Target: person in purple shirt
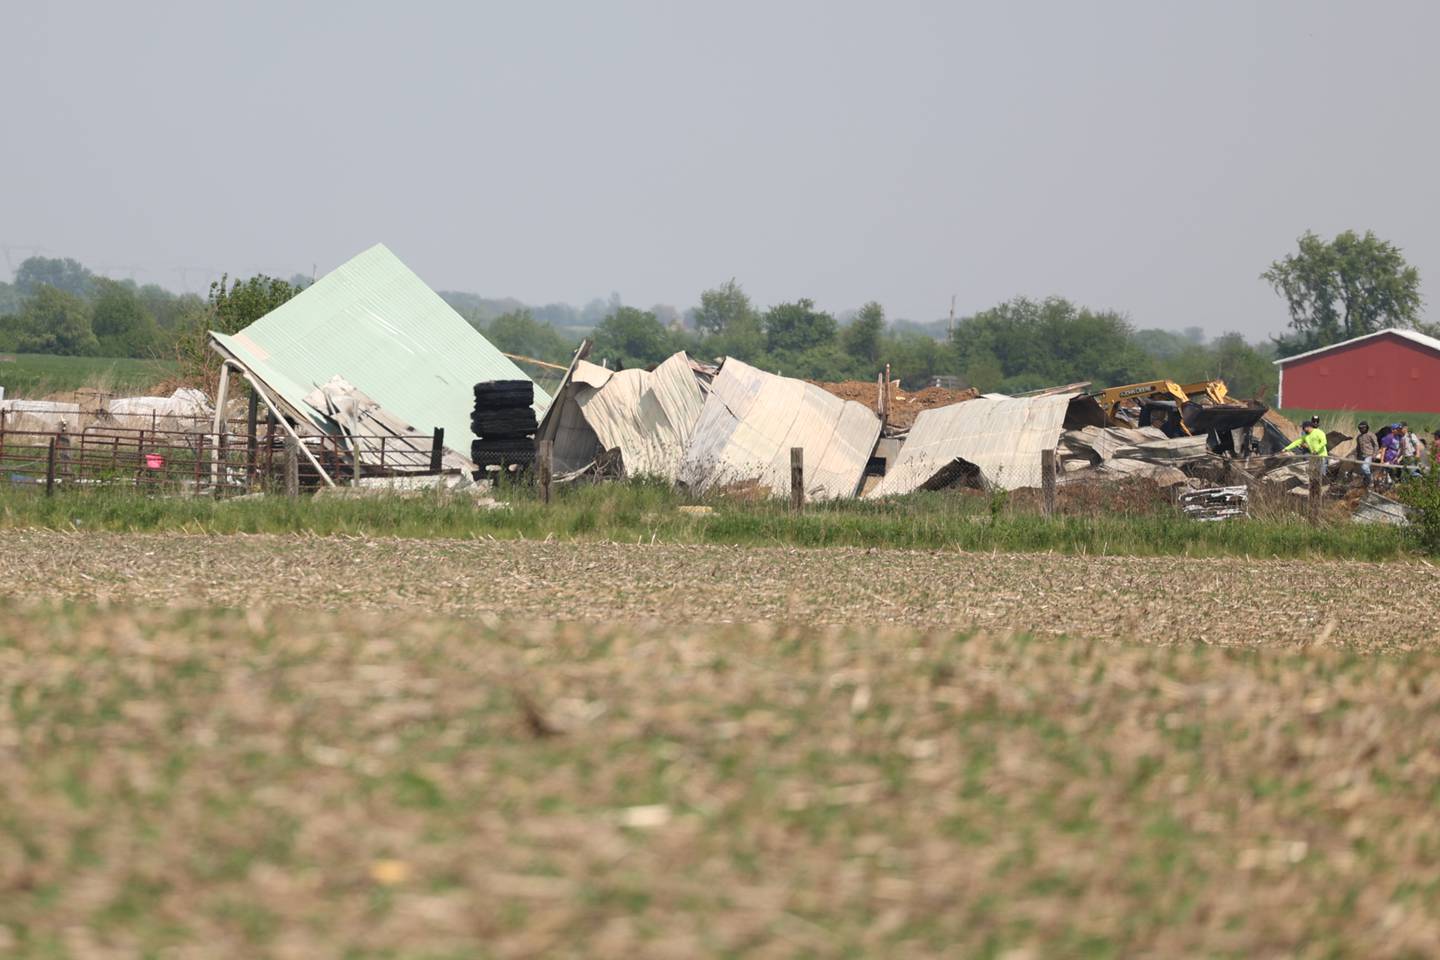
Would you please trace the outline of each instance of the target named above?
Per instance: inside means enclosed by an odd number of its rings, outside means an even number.
[[[1390,428],[1380,440],[1382,451],[1382,461],[1387,464],[1394,464],[1399,462],[1401,458],[1401,436],[1399,424],[1391,424]]]

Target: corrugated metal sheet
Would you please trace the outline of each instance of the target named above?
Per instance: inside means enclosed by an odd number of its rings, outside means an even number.
[[[339,374],[390,413],[423,432],[444,427],[447,447],[464,451],[469,440],[474,384],[487,379],[532,379],[502,354],[384,246],[378,244],[330,272],[304,291],[235,335],[211,334],[214,340],[298,411],[311,411],[317,425],[325,427],[325,416],[304,402],[305,395]],[[537,410],[543,412],[550,399],[537,385],[535,392]]]
[[[581,360],[573,376],[576,403],[604,450],[619,448],[627,476],[659,476],[672,481],[676,479],[683,453],[702,410],[704,396],[687,355],[680,351],[651,371],[637,370],[612,371]]]
[[[975,466],[986,486],[1008,490],[1041,484],[1040,451],[1056,448],[1069,405],[1077,394],[1056,394],[1029,398],[1014,398],[994,395],[923,411],[917,418],[900,453],[899,459],[867,497],[901,494],[943,484],[961,461]]]
[[[776,497],[789,493],[790,447],[803,447],[807,497],[815,500],[854,496],[882,428],[874,412],[857,402],[841,400],[812,384],[766,373],[732,358],[725,361],[713,383],[680,466],[679,480],[696,492],[752,484]]]

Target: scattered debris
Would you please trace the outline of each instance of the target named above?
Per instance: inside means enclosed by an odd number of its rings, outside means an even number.
[[[1375,523],[1402,526],[1410,525],[1411,509],[1399,502],[1368,490],[1355,504],[1352,520],[1357,523]]]
[[[1182,512],[1194,519],[1204,521],[1218,521],[1247,516],[1249,491],[1245,485],[1219,487],[1206,487],[1181,494],[1178,501]]]

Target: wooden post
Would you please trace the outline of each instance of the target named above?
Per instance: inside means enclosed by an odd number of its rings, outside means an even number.
[[[1056,451],[1052,449],[1043,449],[1041,453],[1041,460],[1043,504],[1044,516],[1053,517],[1056,511]]]
[[[436,427],[433,432],[430,462],[430,472],[436,474],[440,473],[443,463],[444,427]]]
[[[888,399],[884,373],[877,373],[877,411],[882,424],[882,429],[886,425],[887,419],[887,403]]]
[[[805,499],[803,451],[803,447],[792,447],[790,451],[791,471],[791,492],[790,499],[792,512],[797,513],[803,512]]]
[[[353,476],[352,485],[358,487],[362,478],[363,464],[360,445],[358,437],[352,437]]]
[[[299,496],[298,444],[294,437],[287,434],[284,443],[284,485],[286,496],[294,498]]]
[[[880,426],[882,430],[890,421],[890,364],[886,364],[886,389],[883,390],[886,395],[886,406],[884,406],[884,411],[880,416]]]
[[[1322,496],[1321,491],[1321,478],[1323,458],[1312,455],[1309,459],[1309,480],[1308,499],[1309,519],[1312,525],[1318,525],[1320,521]]]
[[[48,448],[45,494],[48,497],[53,495],[56,473],[56,457],[57,439],[52,436],[49,441]]]
[[[253,387],[250,391],[247,417],[246,480],[247,490],[253,490],[255,486],[258,460],[257,441],[258,425],[258,411],[259,399],[257,391]]]
[[[551,501],[551,494],[553,463],[553,440],[541,440],[538,445],[538,457],[537,470],[541,502],[548,505]]]

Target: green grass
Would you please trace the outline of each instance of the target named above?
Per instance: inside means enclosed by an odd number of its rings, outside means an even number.
[[[0,354],[0,386],[4,386],[6,398],[34,398],[87,386],[100,386],[104,389],[126,393],[140,393],[175,373],[174,364],[169,361],[148,359],[83,357],[30,354]]]
[[[1367,421],[1373,430],[1377,430],[1383,425],[1395,422],[1406,422],[1414,430],[1428,437],[1440,426],[1440,413],[1357,410],[1323,410],[1287,408],[1280,411],[1285,417],[1298,424],[1313,415],[1321,417],[1322,426],[1336,426],[1349,432],[1358,421]]]
[[[665,485],[637,482],[561,488],[554,503],[543,506],[528,489],[502,490],[503,509],[478,509],[466,497],[434,495],[356,499],[270,497],[219,502],[204,498],[143,496],[123,491],[63,492],[48,500],[32,489],[0,490],[0,527],[136,532],[175,531],[216,534],[253,533],[297,533],[434,538],[546,539],[750,545],[841,546],[979,551],[1057,552],[1096,555],[1310,557],[1381,560],[1413,555],[1402,530],[1344,523],[1312,527],[1297,517],[1212,524],[1189,521],[1164,504],[1126,514],[1100,509],[1093,515],[1047,518],[1003,500],[953,492],[920,493],[884,502],[850,501],[810,505],[802,516],[791,515],[783,502],[709,501],[710,513],[696,515],[679,509],[689,501]]]

